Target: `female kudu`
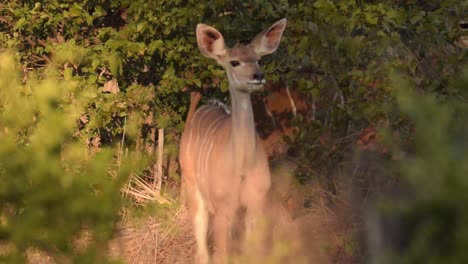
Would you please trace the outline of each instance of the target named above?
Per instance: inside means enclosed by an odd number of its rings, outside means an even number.
[[[180,160],[183,180],[186,190],[197,246],[197,263],[206,263],[210,260],[207,245],[207,235],[209,218],[211,214],[213,221],[214,241],[216,249],[215,255],[220,258],[226,256],[228,249],[228,241],[231,224],[237,209],[241,207],[246,207],[246,232],[248,236],[252,227],[262,211],[270,185],[270,174],[267,157],[255,129],[250,93],[260,89],[265,82],[264,74],[260,72],[258,62],[262,56],[272,53],[277,49],[286,25],[286,19],[282,19],[260,33],[247,45],[238,44],[230,49],[226,47],[222,34],[214,28],[204,24],[198,24],[196,30],[198,46],[204,56],[213,59],[224,68],[227,74],[231,99],[231,110],[221,105],[206,105],[199,108],[187,122],[181,141],[180,152]]]

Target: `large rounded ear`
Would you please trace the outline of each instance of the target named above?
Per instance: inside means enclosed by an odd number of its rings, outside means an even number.
[[[196,30],[196,34],[198,46],[203,55],[209,58],[214,59],[218,61],[220,57],[224,56],[226,53],[225,41],[222,35],[219,31],[212,27],[204,24],[198,24]]]
[[[252,47],[259,56],[263,56],[275,52],[279,44],[284,30],[286,26],[287,21],[286,17],[274,23],[274,24],[267,29],[259,33],[251,42],[248,46]]]

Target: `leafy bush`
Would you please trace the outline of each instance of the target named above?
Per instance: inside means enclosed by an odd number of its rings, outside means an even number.
[[[289,9],[291,13],[288,28],[288,54],[278,55],[287,60],[292,70],[294,65],[302,66],[301,71],[286,71],[289,80],[308,93],[314,106],[311,116],[304,118],[301,123],[301,134],[297,142],[300,149],[304,151],[313,169],[315,175],[326,175],[342,161],[368,127],[400,126],[399,114],[389,110],[394,103],[393,87],[391,83],[389,74],[396,69],[417,88],[437,96],[450,97],[466,96],[461,89],[454,89],[446,85],[466,59],[466,53],[451,44],[462,34],[457,22],[464,17],[464,7],[456,2],[446,1],[429,4],[422,4],[417,1],[329,1],[314,1],[313,7],[299,2]]]
[[[398,78],[394,82],[398,107],[404,117],[408,118],[412,129],[411,138],[405,146],[397,145],[394,153],[397,158],[388,165],[390,169],[404,181],[407,191],[407,197],[391,201],[393,205],[391,213],[399,215],[401,230],[394,230],[404,238],[398,246],[407,245],[400,253],[399,263],[465,263],[468,259],[464,251],[468,244],[468,231],[465,224],[468,219],[467,197],[468,187],[468,159],[468,125],[466,121],[468,117],[468,106],[465,101],[458,98],[452,98],[448,100],[442,100],[431,94],[422,95],[416,93],[408,82]],[[459,89],[468,85],[468,72],[467,68],[446,88],[451,89]],[[395,263],[395,259],[387,263]]]
[[[80,142],[74,139],[77,121],[89,101],[80,89],[76,82],[59,80],[53,77],[47,77],[43,80],[29,80],[27,85],[21,85],[17,73],[17,63],[11,53],[2,53],[0,57],[0,182],[0,260],[10,263],[24,263],[26,249],[35,249],[51,254],[58,262],[71,261],[77,263],[102,262],[105,258],[108,241],[114,233],[121,206],[120,189],[127,179],[132,167],[123,163],[119,169],[114,164],[113,152],[109,149],[103,149],[94,154],[86,150]],[[77,240],[85,234],[89,242],[77,249]]]
[[[3,46],[19,48],[24,71],[31,73],[49,63],[56,63],[63,78],[75,80],[95,98],[86,111],[89,120],[81,131],[83,142],[89,142],[98,137],[101,144],[108,144],[120,138],[126,126],[130,128],[124,142],[128,147],[153,147],[155,136],[151,134],[155,127],[167,128],[169,155],[175,155],[178,135],[182,129],[191,90],[212,93],[221,99],[226,100],[227,81],[222,71],[199,56],[194,33],[195,24],[201,22],[211,24],[223,31],[230,41],[247,41],[266,25],[285,16],[289,19],[286,34],[278,52],[261,62],[269,80],[289,85],[305,92],[314,106],[315,111],[297,122],[306,123],[298,142],[309,159],[316,161],[314,167],[329,169],[326,165],[339,162],[345,152],[365,127],[378,124],[387,118],[385,105],[392,102],[391,88],[388,73],[393,66],[400,67],[417,86],[440,94],[457,96],[457,91],[445,90],[444,85],[464,58],[446,47],[448,42],[453,42],[462,34],[456,23],[463,18],[463,6],[456,1],[446,1],[423,5],[416,1],[340,1],[318,0],[311,3],[306,1],[254,1],[250,3],[211,1],[207,3],[194,1],[86,1],[79,3],[52,0],[39,3],[15,1],[3,5],[0,14],[1,41]]]

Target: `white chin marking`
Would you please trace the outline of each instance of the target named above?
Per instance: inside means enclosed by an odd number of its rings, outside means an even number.
[[[264,79],[262,80],[256,80],[248,82],[248,84],[253,85],[261,85],[266,83],[266,80]]]

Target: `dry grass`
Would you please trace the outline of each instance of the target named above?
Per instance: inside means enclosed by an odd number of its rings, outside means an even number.
[[[181,207],[174,210],[169,211],[167,215],[163,218],[150,215],[140,219],[129,219],[124,215],[118,237],[111,243],[110,250],[111,255],[122,258],[128,263],[134,264],[157,263],[190,263],[191,256],[193,256],[195,248],[195,242],[192,237],[191,228],[188,221],[188,213],[185,208]],[[135,206],[143,206],[146,204],[156,202],[160,204],[174,204],[175,201],[158,193],[153,186],[149,185],[143,178],[144,175],[134,175],[130,180],[124,192],[125,195],[133,199]]]
[[[54,264],[57,262],[51,256],[43,252],[36,249],[30,249],[26,252],[28,264],[29,263],[32,264]]]
[[[160,204],[168,204],[175,203],[175,201],[169,197],[163,195],[159,192],[156,191],[155,187],[151,185],[146,181],[144,180],[145,174],[133,174],[130,179],[124,191],[123,190],[124,195],[132,198],[136,206],[146,205],[149,202],[157,202]]]
[[[185,209],[182,208],[173,213],[170,222],[164,221],[155,217],[149,216],[145,219],[137,221],[131,221],[122,226],[119,237],[112,243],[111,248],[112,255],[121,257],[128,263],[135,264],[158,263],[190,263],[190,260],[194,253],[195,247],[195,242],[192,238],[190,227],[187,221],[188,217]]]
[[[360,255],[359,244],[357,239],[361,225],[358,217],[352,213],[353,209],[344,190],[342,195],[331,195],[316,185],[302,186],[295,185],[289,176],[294,168],[287,164],[274,169],[273,184],[270,202],[266,215],[266,223],[263,231],[267,236],[266,243],[269,249],[262,259],[252,245],[242,253],[231,257],[231,263],[288,263],[360,263]],[[195,244],[186,208],[182,207],[170,213],[170,222],[151,216],[139,221],[130,221],[123,225],[121,234],[117,240],[120,248],[119,255],[128,263],[193,263],[193,257],[195,253]],[[140,186],[146,195],[138,195],[139,203],[161,199],[152,195],[150,186]],[[142,201],[141,197],[156,197]],[[135,187],[132,192],[137,193],[139,188]]]

